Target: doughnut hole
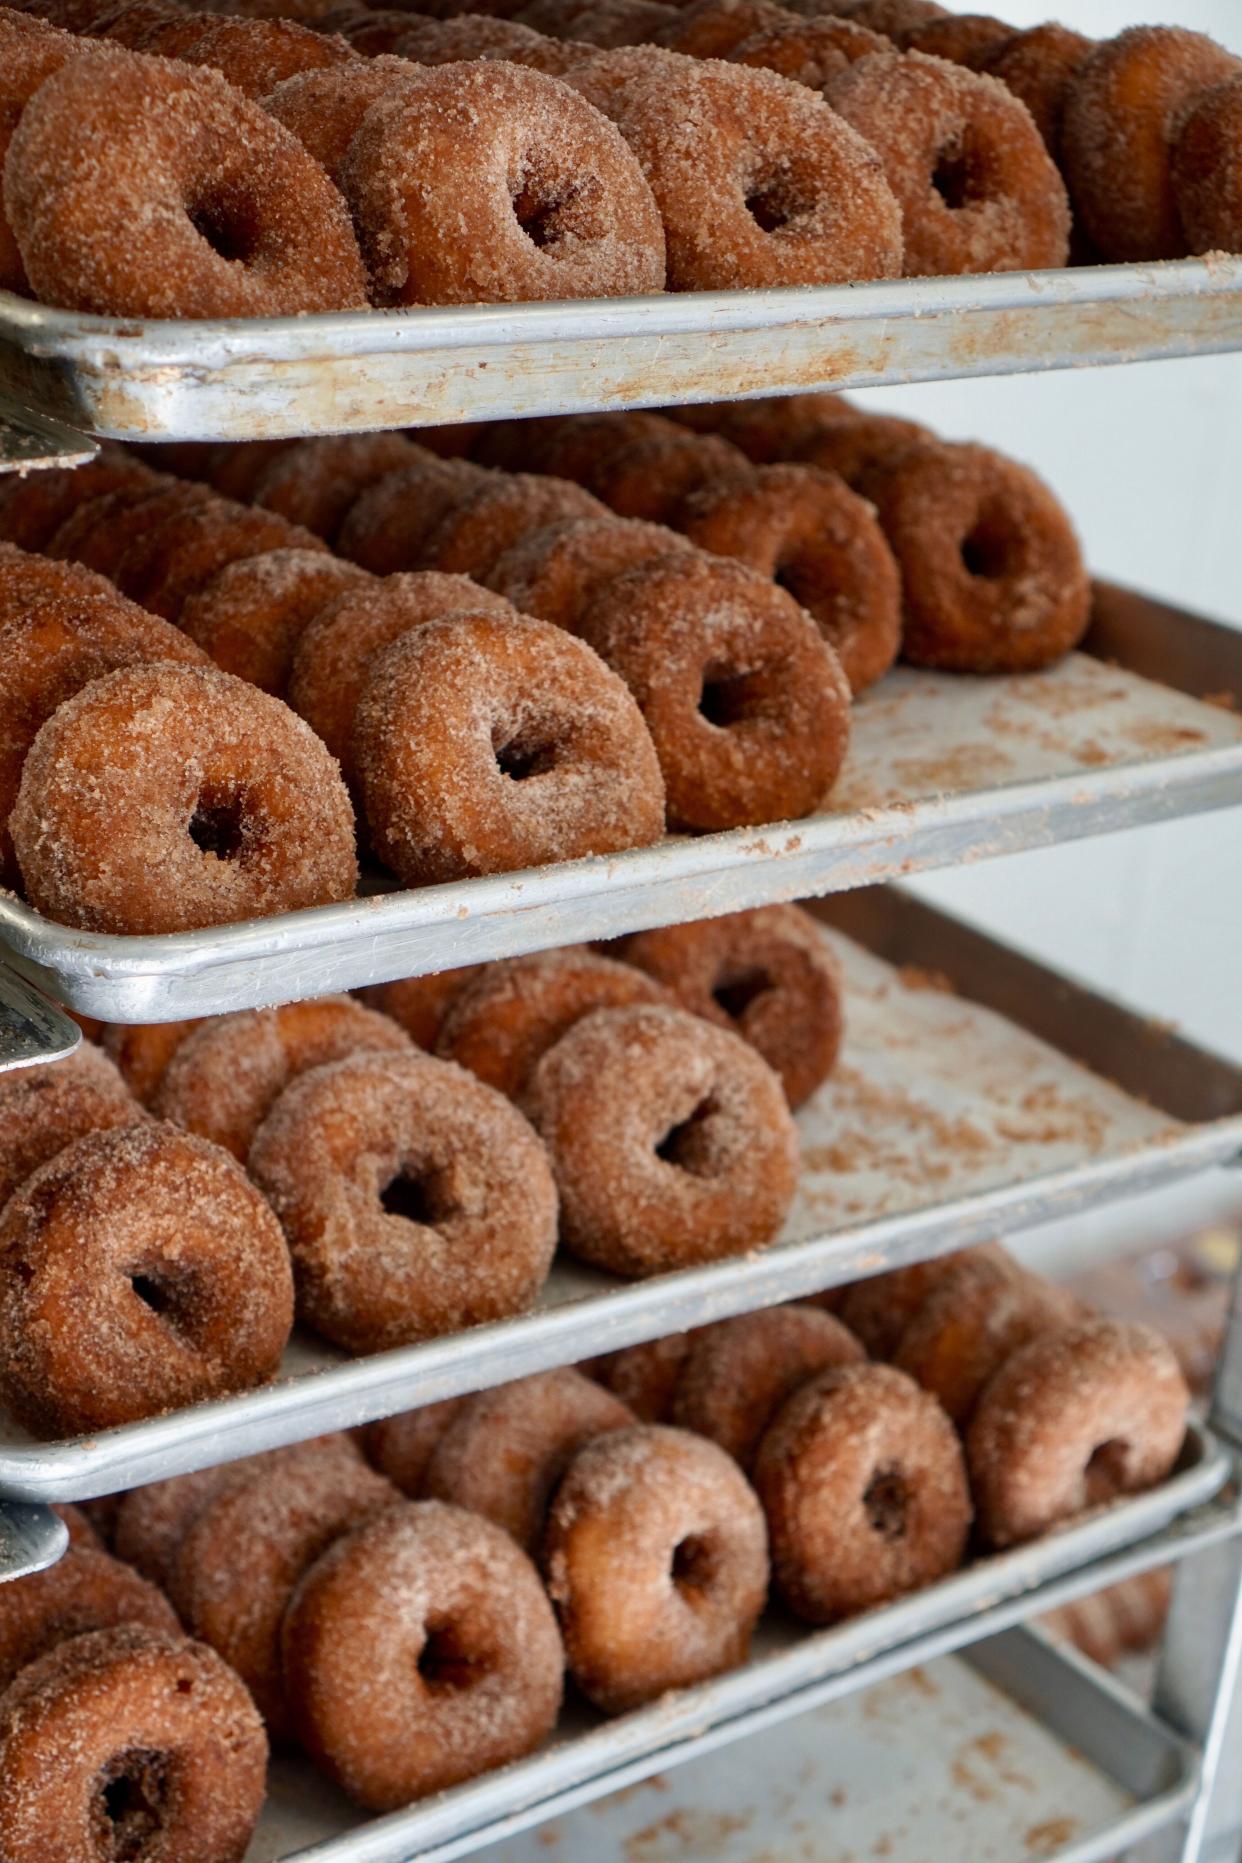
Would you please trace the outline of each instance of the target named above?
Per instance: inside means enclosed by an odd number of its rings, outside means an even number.
[[[688,1534],[673,1549],[670,1572],[672,1582],[684,1601],[694,1607],[706,1605],[719,1580],[722,1550],[718,1535],[706,1534]]]
[[[416,1224],[433,1227],[451,1220],[461,1213],[461,1198],[451,1183],[448,1169],[425,1163],[411,1162],[390,1179],[379,1193],[379,1203],[385,1214],[399,1217]]]
[[[604,239],[609,228],[604,191],[599,177],[593,173],[567,174],[562,166],[537,149],[526,152],[511,174],[509,185],[515,218],[526,237],[541,252]]]
[[[910,1496],[908,1484],[897,1467],[884,1467],[876,1471],[864,1492],[862,1504],[873,1530],[885,1540],[898,1541],[906,1537]]]
[[[263,831],[261,821],[255,810],[253,799],[246,791],[209,785],[200,792],[188,824],[189,837],[204,856],[220,861],[243,860]]]
[[[656,1156],[666,1163],[699,1178],[714,1178],[725,1168],[719,1147],[713,1144],[712,1121],[720,1116],[722,1109],[716,1097],[710,1094],[697,1102],[685,1117],[673,1123],[655,1146]]]
[[[121,1863],[140,1858],[164,1826],[170,1795],[174,1788],[174,1759],[167,1753],[151,1749],[135,1748],[118,1753],[97,1775],[91,1810],[91,1823],[97,1837],[100,1855]],[[182,1693],[192,1692],[193,1683],[182,1676],[174,1686]]]
[[[251,262],[260,241],[261,233],[253,202],[240,188],[226,194],[216,193],[191,198],[186,205],[186,212],[194,230],[219,258],[246,266]]]

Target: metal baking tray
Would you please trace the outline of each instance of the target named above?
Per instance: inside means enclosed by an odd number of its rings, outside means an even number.
[[[62,1556],[68,1545],[68,1530],[64,1521],[45,1506],[12,1501],[0,1502],[0,1584],[32,1574],[53,1564]]]
[[[654,848],[405,892],[390,892],[265,920],[161,937],[121,937],[69,931],[0,891],[0,942],[16,969],[71,1008],[112,1022],[177,1020],[292,999],[817,893],[835,892],[895,877],[1242,802],[1242,683],[1242,633],[1105,585],[1099,585],[1088,647],[1045,674],[976,680],[901,668],[859,702],[850,759],[824,808],[807,820],[695,838],[669,838]]]
[[[965,1645],[974,1645],[971,1661],[989,1662],[983,1641],[1037,1611],[1168,1559],[1171,1550],[1159,1533],[1126,1554],[1087,1565],[1078,1527],[978,1565],[958,1577],[827,1630],[812,1632],[771,1611],[763,1620],[744,1667],[706,1683],[669,1694],[650,1706],[608,1722],[577,1704],[569,1703],[550,1742],[532,1757],[387,1817],[367,1821],[303,1762],[288,1759],[272,1767],[270,1800],[245,1863],[405,1863],[447,1863],[588,1802],[901,1674]],[[1035,1633],[1011,1633],[1011,1649],[1021,1657],[1010,1673],[1018,1692],[1053,1732],[1081,1682],[1090,1711],[1072,1715],[1072,1745],[1089,1756],[1129,1754],[1138,1771],[1114,1773],[1139,1800],[1164,1800],[1158,1811],[1133,1806],[1141,1827],[1124,1833],[1131,1843],[1185,1807],[1198,1779],[1192,1752],[1097,1672]],[[1209,1544],[1237,1528],[1235,1504],[1207,1508],[1196,1532],[1190,1526],[1170,1543],[1178,1551]],[[1097,1745],[1116,1704],[1125,1703],[1123,1739],[1117,1722]],[[903,1742],[907,1750],[920,1744],[908,1721]],[[1117,1848],[1087,1851],[1100,1859],[1115,1857]],[[1139,1714],[1144,1733],[1128,1717]]]
[[[81,1030],[73,1020],[11,969],[0,965],[0,1073],[15,1068],[66,1058],[81,1043]]]
[[[253,439],[646,405],[1124,362],[1242,348],[1242,260],[1218,256],[1172,263],[770,290],[680,294],[580,302],[361,312],[225,322],[142,322],[64,312],[0,293],[0,393],[31,411],[98,433],[126,439]]]
[[[534,1311],[510,1320],[368,1358],[349,1360],[307,1335],[295,1335],[277,1384],[75,1440],[36,1444],[0,1413],[0,1493],[31,1500],[76,1499],[227,1460],[779,1301],[1155,1186],[1237,1157],[1242,1150],[1242,1071],[908,897],[874,888],[814,906],[844,967],[847,1035],[838,1071],[798,1114],[804,1156],[800,1191],[780,1239],[766,1251],[632,1284],[560,1259]]]

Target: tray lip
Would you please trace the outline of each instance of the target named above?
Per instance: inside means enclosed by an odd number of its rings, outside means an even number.
[[[1205,1457],[1198,1465],[1145,1494],[1092,1513],[1029,1545],[984,1558],[937,1584],[823,1630],[808,1628],[791,1647],[564,1740],[547,1750],[433,1799],[364,1823],[360,1828],[285,1854],[284,1863],[347,1863],[351,1843],[369,1832],[417,1847],[375,1854],[456,1855],[490,1840],[489,1828],[509,1812],[534,1809],[559,1795],[601,1783],[598,1795],[624,1780],[626,1766],[642,1764],[643,1774],[658,1768],[662,1754],[726,1727],[736,1735],[766,1709],[800,1712],[799,1698],[900,1652],[902,1670],[927,1659],[915,1645],[967,1623],[972,1613],[1000,1609],[1113,1554],[1124,1554],[1160,1532],[1181,1515],[1218,1495],[1232,1473],[1232,1456],[1205,1425],[1192,1418],[1186,1436]],[[1167,1506],[1172,1488],[1198,1474],[1201,1491],[1183,1505]],[[1193,1757],[1173,1730],[1167,1730],[1170,1746],[1190,1768]],[[591,1767],[592,1752],[612,1750],[608,1763]],[[472,1808],[488,1808],[481,1822],[471,1822]],[[862,1673],[849,1692],[876,1679]]]
[[[949,277],[530,303],[347,311],[272,318],[225,320],[144,320],[62,310],[0,291],[0,339],[35,357],[65,359],[106,372],[143,367],[214,369],[317,358],[331,361],[392,351],[420,353],[521,343],[546,344],[787,327],[791,325],[919,318],[932,312],[994,314],[1042,303],[1062,307],[1242,294],[1242,257],[1211,255],[1180,260]]]

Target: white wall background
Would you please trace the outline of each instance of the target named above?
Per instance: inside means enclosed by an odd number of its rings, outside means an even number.
[[[981,439],[1023,458],[1045,476],[1072,510],[1094,570],[1242,627],[1242,355],[1131,367],[874,390],[858,397],[866,405],[923,420],[948,437]],[[1242,818],[1242,808],[987,864],[921,881],[918,889],[941,905],[1180,1026],[1186,1033],[1242,1057]],[[1078,0],[1071,22],[1084,32],[1104,37],[1130,23],[1170,21],[1205,31],[1242,54],[1242,0],[1154,0]],[[1008,0],[996,10],[1018,25],[1048,18],[1047,0]]]

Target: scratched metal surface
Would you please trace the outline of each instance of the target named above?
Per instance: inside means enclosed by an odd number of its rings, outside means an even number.
[[[1242,695],[1242,634],[1100,583],[1087,648],[1043,675],[972,680],[899,667],[860,701],[849,760],[824,807],[806,820],[697,838],[670,837],[654,848],[413,891],[389,892],[283,917],[163,937],[117,937],[67,931],[0,891],[0,943],[15,968],[71,1008],[108,1021],[159,1022],[293,999],[813,894],[834,893],[913,873],[1242,802],[1242,714],[1227,708]]]
[[[0,292],[0,391],[28,408],[104,435],[130,439],[252,439],[770,394],[802,388],[843,387],[1114,363],[1217,352],[1242,347],[1242,261],[1218,256],[1176,263],[760,291],[678,294],[619,300],[344,313],[254,321],[147,323],[65,313]]]

